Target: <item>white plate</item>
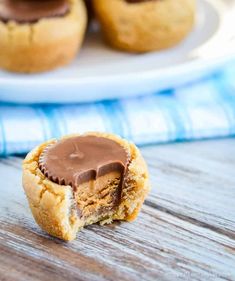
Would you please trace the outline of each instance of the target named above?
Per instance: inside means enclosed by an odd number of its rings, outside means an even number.
[[[44,74],[28,75],[11,74],[6,72],[0,71],[0,101],[11,102],[33,103],[50,102],[56,103],[73,102],[84,102],[104,99],[119,98],[146,94],[167,88],[174,87],[179,85],[199,78],[220,66],[235,56],[235,0],[198,0],[198,12],[197,22],[195,28],[188,38],[178,46],[164,51],[139,55],[132,55],[113,50],[105,46],[97,33],[90,34],[87,39],[81,52],[73,63],[69,66],[59,70]]]

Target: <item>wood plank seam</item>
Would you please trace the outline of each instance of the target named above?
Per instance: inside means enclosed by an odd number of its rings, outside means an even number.
[[[145,202],[146,205],[153,208],[165,213],[169,214],[183,220],[191,223],[198,226],[206,228],[220,234],[227,236],[227,237],[235,240],[235,233],[231,231],[226,231],[224,230],[209,224],[191,217],[184,215],[183,215],[159,205],[153,202],[151,202],[148,198]]]

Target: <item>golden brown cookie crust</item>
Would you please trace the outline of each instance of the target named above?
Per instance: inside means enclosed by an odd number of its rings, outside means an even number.
[[[112,46],[119,49],[131,52],[144,52],[168,48],[177,44],[192,30],[194,24],[195,18],[196,5],[195,0],[166,0],[160,1],[156,0],[139,3],[128,3],[124,0],[93,0],[96,15],[101,25],[105,39]]]
[[[41,19],[37,23],[27,24],[20,24],[13,21],[6,23],[0,21],[0,67],[9,71],[30,73],[46,71],[62,66],[70,62],[74,58],[82,44],[87,22],[87,15],[85,6],[82,0],[68,0],[70,4],[70,9],[69,13],[62,17]]]
[[[98,133],[89,133],[86,135],[91,135],[105,137],[115,141],[125,148],[131,157],[126,178],[126,182],[123,189],[121,203],[115,213],[110,214],[110,218],[91,218],[86,222],[79,218],[77,211],[73,190],[70,186],[61,186],[51,181],[44,176],[39,168],[39,158],[43,150],[50,144],[55,143],[54,139],[39,146],[29,153],[23,163],[23,186],[28,199],[31,210],[36,221],[44,230],[53,236],[66,240],[74,240],[77,232],[86,225],[101,221],[101,223],[109,223],[115,220],[122,220],[131,221],[136,218],[145,199],[149,191],[149,183],[147,167],[138,149],[135,145],[124,140],[112,134]]]

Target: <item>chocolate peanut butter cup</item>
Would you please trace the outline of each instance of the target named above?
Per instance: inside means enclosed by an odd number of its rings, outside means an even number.
[[[103,137],[91,136],[78,136],[64,139],[46,148],[41,155],[39,161],[39,167],[45,176],[52,181],[60,185],[70,185],[73,189],[76,195],[78,208],[80,209],[80,213],[86,217],[102,214],[102,210],[110,211],[120,203],[121,195],[124,184],[128,163],[130,158],[127,152],[121,145],[114,141]],[[81,195],[85,193],[87,193],[86,198],[81,199]],[[106,193],[104,197],[104,189]]]
[[[11,21],[15,21],[21,23],[32,23],[44,18],[61,17],[65,15],[69,12],[69,0],[0,0],[0,20],[6,22]]]
[[[112,172],[119,172],[123,175],[125,174],[129,160],[128,154],[123,147],[116,142],[106,138],[93,136],[80,136],[78,137],[73,137],[62,140],[46,148],[40,157],[39,163],[41,171],[50,179],[55,182],[62,185],[70,185],[75,189],[81,184],[88,181],[93,180]]]
[[[126,2],[128,2],[128,3],[135,3],[136,4],[136,3],[148,2],[148,1],[159,1],[159,0],[125,0]],[[162,0],[160,0],[161,2]],[[163,1],[164,1],[164,0]]]

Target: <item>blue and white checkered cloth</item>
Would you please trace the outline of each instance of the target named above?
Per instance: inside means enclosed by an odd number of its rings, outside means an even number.
[[[25,153],[40,143],[48,139],[54,138],[58,138],[62,135],[79,132],[80,133],[87,131],[106,131],[114,133],[134,142],[139,145],[177,141],[198,139],[227,136],[231,136],[235,135],[235,64],[215,73],[203,80],[197,81],[179,88],[155,93],[149,96],[139,97],[129,99],[98,102],[87,104],[65,105],[13,105],[0,103],[0,156],[19,153]]]

